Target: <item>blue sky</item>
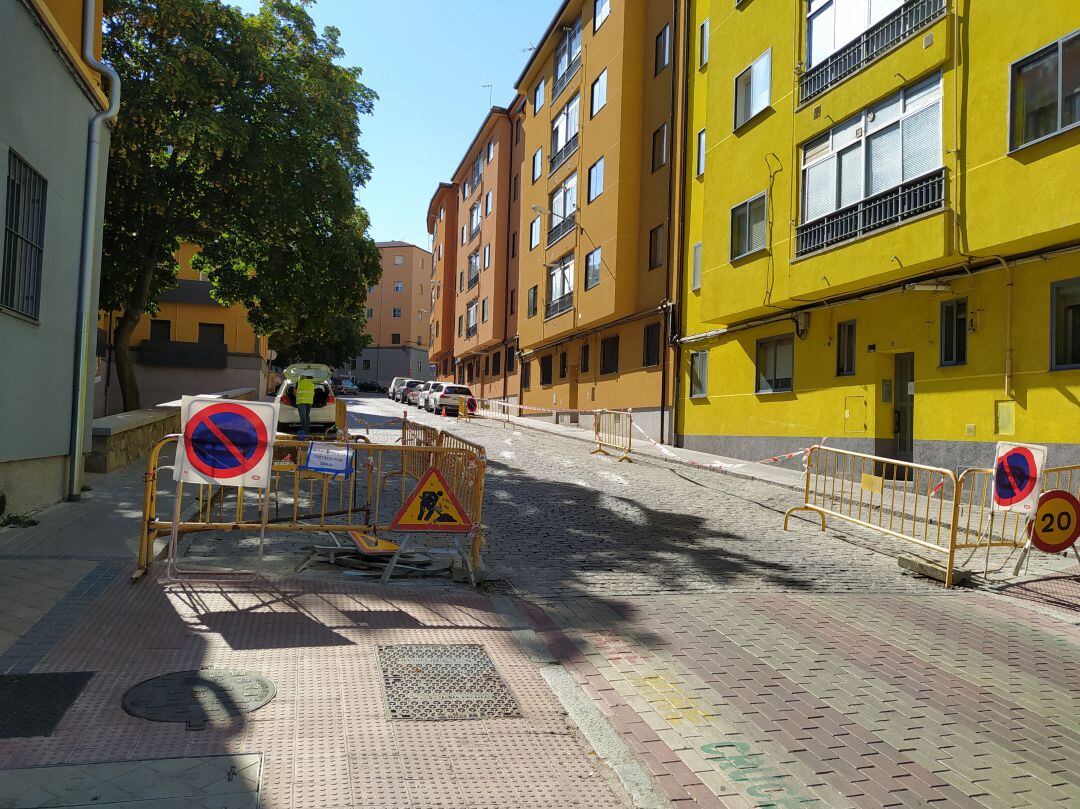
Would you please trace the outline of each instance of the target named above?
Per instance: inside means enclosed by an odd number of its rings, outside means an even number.
[[[512,98],[514,83],[530,54],[522,50],[536,44],[559,4],[558,0],[319,0],[309,11],[320,28],[333,24],[340,29],[346,64],[362,67],[364,83],[380,94],[373,115],[362,120],[362,143],[374,165],[373,178],[358,195],[372,220],[372,235],[378,240],[400,239],[428,248],[425,218],[428,203],[438,182],[449,179],[489,107],[489,83],[492,103],[505,106]],[[249,12],[258,8],[259,0],[230,0]]]

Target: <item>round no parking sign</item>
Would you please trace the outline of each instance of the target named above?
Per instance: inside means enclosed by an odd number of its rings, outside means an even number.
[[[182,434],[179,444],[174,479],[188,482],[264,488],[268,485],[273,441],[277,425],[278,407],[276,403],[268,403],[225,400],[209,397],[182,397]]]

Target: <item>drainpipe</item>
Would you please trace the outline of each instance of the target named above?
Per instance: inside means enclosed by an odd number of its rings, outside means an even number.
[[[1013,352],[1011,336],[1012,293],[1013,283],[1012,266],[1001,256],[995,254],[992,258],[999,262],[1006,275],[1005,296],[1005,319],[1004,326],[1005,330],[1004,345],[1004,394],[1006,399],[1012,399],[1012,368]]]
[[[676,125],[676,69],[679,63],[674,57],[674,47],[672,47],[669,110],[669,128],[672,146],[668,169],[668,204],[665,225],[665,237],[667,244],[667,260],[665,266],[665,280],[664,297],[661,303],[661,370],[659,408],[659,439],[661,443],[676,443],[667,440],[665,424],[668,420],[667,407],[667,382],[669,366],[669,334],[671,278],[676,252],[681,249],[681,244],[676,244],[672,228],[675,195],[676,173],[685,163],[685,139]],[[672,0],[672,45],[680,40],[679,0]],[[685,73],[688,68],[685,56],[688,39],[684,36],[684,55],[681,73]],[[678,149],[673,146],[677,141]]]
[[[109,107],[91,117],[88,128],[86,168],[85,172],[78,298],[76,318],[77,327],[74,351],[74,364],[69,451],[67,500],[78,500],[81,494],[83,470],[82,455],[86,428],[84,407],[88,389],[90,331],[93,321],[89,310],[93,296],[93,265],[95,256],[101,251],[96,238],[96,207],[99,183],[98,163],[101,144],[101,127],[115,119],[119,111],[121,91],[119,76],[112,67],[98,59],[94,52],[94,36],[100,23],[97,18],[95,0],[83,0],[82,58],[96,72],[107,78],[109,83]]]

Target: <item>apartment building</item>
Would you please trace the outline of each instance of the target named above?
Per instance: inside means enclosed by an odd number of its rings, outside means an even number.
[[[521,307],[518,322],[522,367],[522,400],[525,404],[563,409],[634,408],[635,422],[656,437],[664,431],[668,333],[667,304],[671,258],[672,141],[676,130],[675,88],[681,79],[674,63],[678,45],[673,3],[630,3],[611,0],[568,0],[562,4],[515,83],[525,102],[521,123],[524,157],[521,182],[521,237],[518,284]]]
[[[454,360],[456,381],[470,385],[476,396],[504,399],[517,398],[517,349],[509,318],[517,309],[516,272],[511,272],[510,261],[518,250],[518,224],[512,216],[511,196],[518,193],[520,166],[515,164],[513,142],[514,127],[509,108],[493,107],[485,117],[453,175],[453,185],[457,190],[457,219],[455,235],[458,239],[456,272],[450,280],[456,318],[454,328]]]
[[[750,459],[807,446],[825,437],[835,446],[946,467],[989,465],[998,439],[1046,444],[1051,463],[1079,462],[1080,384],[1080,200],[1075,191],[1080,148],[1080,11],[1074,3],[1013,4],[950,0],[754,0],[748,3],[690,0],[684,213],[678,433],[684,446]]]
[[[367,300],[367,331],[373,342],[354,358],[350,367],[337,370],[339,374],[361,381],[373,381],[387,387],[396,375],[426,380],[433,378],[430,366],[428,337],[431,314],[430,290],[431,286],[432,254],[421,247],[402,241],[377,242],[382,258],[382,274],[379,282],[369,288]]]
[[[458,236],[457,229],[458,193],[454,184],[444,182],[439,184],[429,204],[427,216],[427,230],[432,239],[432,270],[430,278],[430,308],[429,327],[430,363],[434,369],[434,378],[448,382],[455,378],[454,348],[454,335]]]
[[[199,252],[199,246],[184,242],[177,251],[178,285],[160,295],[158,312],[154,316],[144,315],[132,336],[134,368],[142,404],[147,407],[178,400],[182,395],[216,393],[251,387],[259,397],[266,391],[268,380],[268,337],[257,335],[248,320],[246,307],[239,305],[225,307],[212,298],[210,281],[191,267],[192,258]],[[119,313],[99,312],[94,417],[123,412],[123,406],[111,342]]]
[[[95,65],[101,54],[101,7],[54,0],[0,0],[0,70],[7,79],[0,86],[0,173],[5,190],[0,199],[0,357],[0,374],[7,384],[0,402],[0,515],[24,513],[63,499],[80,497],[83,453],[89,450],[93,378],[92,340],[100,273],[100,243],[110,131],[103,119],[114,114]],[[92,118],[99,145],[88,149],[88,132]]]

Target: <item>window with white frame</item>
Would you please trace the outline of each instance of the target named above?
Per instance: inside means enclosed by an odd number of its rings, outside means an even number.
[[[395,281],[393,284],[393,289],[395,293],[399,293],[403,292],[404,288],[404,282],[400,281]]]
[[[789,392],[793,390],[793,339],[790,334],[758,340],[756,348],[756,382],[755,393]]]
[[[575,94],[571,100],[562,108],[552,121],[551,152],[553,158],[579,133],[579,95]]]
[[[691,289],[695,291],[700,290],[702,282],[702,267],[703,245],[702,241],[693,245],[692,254],[692,268]]]
[[[856,38],[865,31],[901,6],[905,0],[810,0],[808,5],[807,50],[807,67],[813,67]]]
[[[495,148],[493,140],[489,140],[487,145],[486,156],[486,162],[489,163],[493,160],[494,156],[494,152]]]
[[[606,105],[607,83],[608,70],[605,68],[592,83],[590,97],[590,117],[595,117],[598,112]]]
[[[707,397],[708,383],[708,351],[690,352],[690,398],[702,398]]]
[[[1012,65],[1010,148],[1014,149],[1077,125],[1080,121],[1080,31],[1062,39]]]
[[[940,75],[936,75],[911,86],[850,118],[802,147],[802,223],[809,222],[942,167]]]
[[[530,236],[529,243],[530,249],[536,248],[540,241],[541,229],[541,219],[539,215],[530,222]]]
[[[766,194],[763,193],[734,207],[731,214],[731,256],[733,260],[766,248]]]
[[[402,266],[404,263],[404,255],[395,255],[394,260],[394,266]]]
[[[493,192],[489,190],[485,193],[484,213],[485,217],[491,214],[492,207],[492,196]]]
[[[542,77],[538,82],[533,93],[533,99],[534,113],[538,112],[545,104],[545,81]]]
[[[467,329],[474,329],[477,324],[477,301],[474,299],[467,304],[466,309],[466,325]]]
[[[602,193],[604,184],[604,158],[602,157],[594,164],[589,168],[588,175],[587,201],[591,202],[595,199]]]
[[[470,234],[475,233],[479,228],[481,224],[481,207],[479,203],[475,203],[470,210],[469,225],[469,230]]]
[[[670,63],[670,25],[665,25],[656,38],[655,45],[654,73],[657,75]]]
[[[700,177],[705,173],[706,139],[706,129],[701,129],[697,135],[696,175]]]
[[[598,247],[587,254],[585,258],[585,274],[584,285],[586,290],[590,289],[598,285],[601,279],[602,251],[600,247]]]
[[[552,214],[551,229],[562,223],[565,219],[574,215],[576,211],[577,193],[577,174],[575,173],[565,179],[556,189],[550,197],[550,209]]]
[[[539,179],[542,173],[542,148],[538,148],[533,156],[532,163],[532,181],[535,182]]]
[[[564,39],[557,49],[554,60],[554,77],[555,87],[558,88],[560,81],[570,70],[576,59],[580,57],[581,49],[582,29],[581,20],[577,19],[570,31],[564,31]],[[553,88],[553,96],[558,92]]]
[[[481,322],[487,322],[488,318],[488,298],[484,298],[481,303]]]
[[[698,39],[698,67],[703,67],[708,63],[709,55],[710,19],[706,18],[699,26]]]
[[[735,120],[734,124],[736,129],[767,108],[771,102],[770,90],[771,78],[771,48],[755,60],[753,64],[737,76],[735,82]]]
[[[551,304],[572,293],[574,286],[574,256],[572,251],[561,258],[547,269],[548,274],[547,283],[547,303]]]
[[[483,248],[483,265],[484,269],[490,268],[490,244],[485,244]]]
[[[392,318],[402,318],[402,309],[399,307],[393,307],[392,312]]]
[[[597,31],[610,14],[610,0],[594,0],[594,21],[593,26],[594,32]]]

